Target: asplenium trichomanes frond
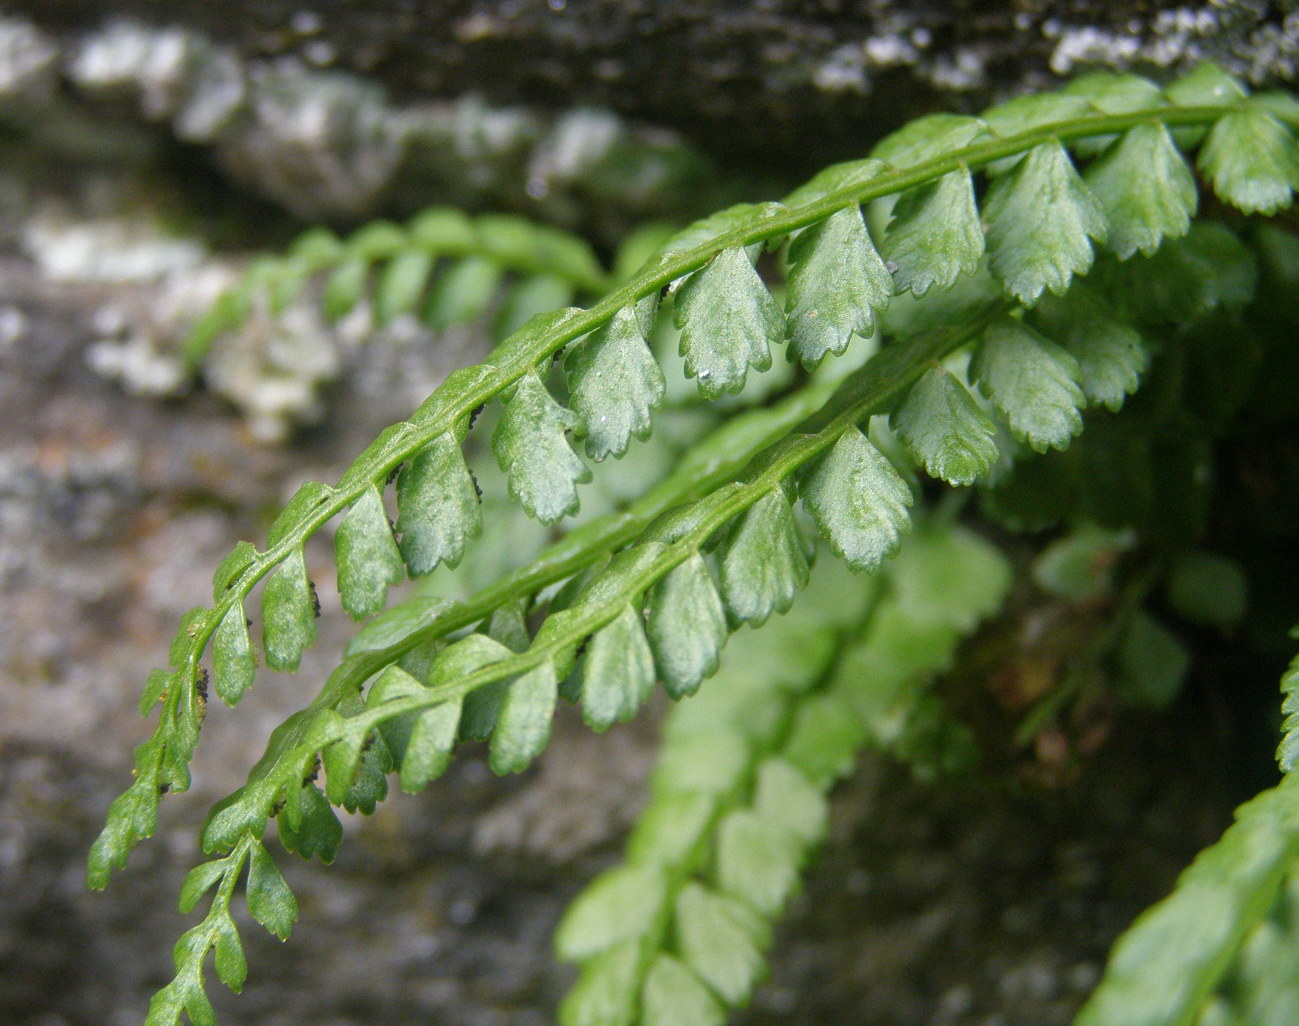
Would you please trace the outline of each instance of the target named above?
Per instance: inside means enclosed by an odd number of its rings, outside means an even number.
[[[156,732],[135,751],[135,781],[114,803],[90,857],[90,884],[99,887],[155,827],[160,794],[184,791],[205,708],[208,648],[214,692],[232,706],[252,682],[258,661],[244,606],[262,579],[262,657],[269,668],[292,671],[315,634],[315,599],[303,556],[304,541],[347,509],[334,534],[342,607],[365,624],[314,701],[279,727],[245,786],[215,807],[202,833],[204,851],[225,854],[191,873],[181,900],[190,909],[208,888],[218,888],[208,917],[176,947],[177,978],[155,997],[149,1022],[210,1021],[202,965],[214,948],[219,978],[237,989],[244,965],[228,902],[246,866],[250,912],[277,935],[286,935],[297,911],[261,840],[272,816],[288,851],[330,859],[342,835],[331,806],[371,811],[397,770],[403,790],[419,790],[444,769],[458,737],[490,740],[493,769],[518,772],[545,746],[557,696],[579,699],[596,730],[632,716],[658,679],[674,698],[692,694],[717,668],[730,631],[788,611],[810,574],[797,500],[836,554],[857,570],[875,570],[909,528],[914,493],[894,461],[907,459],[954,486],[983,481],[1025,455],[1070,446],[1088,405],[1119,406],[1140,380],[1149,352],[1115,274],[1098,274],[1085,295],[1072,285],[1106,247],[1115,266],[1177,246],[1192,265],[1225,229],[1193,226],[1199,195],[1189,156],[1221,200],[1249,215],[1289,207],[1299,183],[1299,104],[1288,94],[1253,95],[1209,65],[1163,89],[1136,76],[1089,76],[1053,94],[1018,99],[975,118],[939,115],[916,121],[880,143],[869,158],[831,167],[781,201],[732,207],[685,229],[594,305],[539,314],[500,344],[484,364],[454,372],[409,419],[384,431],[335,485],[304,484],[272,526],[264,550],[242,541],[215,571],[213,605],[186,614],[169,653],[170,668],[152,674],[140,708],[162,707]],[[678,468],[621,511],[583,523],[529,564],[462,602],[419,596],[383,612],[390,584],[458,561],[483,527],[475,485],[461,447],[483,405],[501,403],[490,445],[518,503],[546,525],[575,514],[591,468],[569,441],[575,435],[596,464],[648,435],[668,384],[650,345],[670,305],[686,373],[709,404],[738,394],[781,344],[810,374],[771,408],[742,411],[688,451]],[[655,1009],[693,969],[680,948],[668,963],[636,963],[655,985]],[[432,257],[415,254],[387,288],[412,309]],[[783,254],[783,290],[765,281],[753,263],[763,248]],[[565,402],[546,381],[550,359],[564,352]],[[349,296],[364,289],[368,265],[345,259]],[[395,474],[397,523],[389,524],[383,494]],[[851,343],[875,355],[834,370]],[[897,443],[868,425],[887,416]],[[314,780],[318,758],[327,774],[323,793]],[[629,1009],[652,1004],[635,991]]]

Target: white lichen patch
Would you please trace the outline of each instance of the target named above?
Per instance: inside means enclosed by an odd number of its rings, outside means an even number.
[[[56,86],[58,49],[52,40],[29,22],[12,18],[0,18],[0,100],[38,101],[48,99]]]
[[[194,268],[205,257],[206,247],[195,238],[179,237],[165,232],[155,221],[142,217],[107,217],[88,219],[75,219],[55,203],[42,206],[24,225],[21,235],[23,248],[47,278],[59,281],[126,283],[152,281],[175,272]]]

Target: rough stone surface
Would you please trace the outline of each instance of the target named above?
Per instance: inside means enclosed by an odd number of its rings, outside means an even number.
[[[592,102],[657,125],[678,127],[709,153],[803,166],[842,154],[857,155],[864,138],[934,106],[976,108],[1002,93],[1034,87],[1054,75],[1091,67],[1118,67],[1167,72],[1211,56],[1258,82],[1294,77],[1299,45],[1292,5],[1254,0],[1193,4],[1064,0],[1017,0],[1013,3],[873,0],[669,0],[623,0],[523,2],[509,0],[374,4],[368,0],[240,0],[215,7],[200,0],[159,5],[149,0],[125,0],[113,12],[163,24],[196,26],[254,56],[294,55],[313,66],[346,69],[385,83],[400,97],[452,97],[474,90],[499,103],[538,103],[561,109]],[[12,5],[62,34],[100,24],[104,6],[90,0],[20,0]]]

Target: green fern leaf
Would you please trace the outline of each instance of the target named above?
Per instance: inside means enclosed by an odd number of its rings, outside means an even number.
[[[424,596],[416,596],[393,607],[369,622],[357,634],[345,650],[348,656],[380,651],[401,644],[413,635],[428,628],[442,617],[454,611],[458,604],[448,599]]]
[[[1299,655],[1291,661],[1281,680],[1281,689],[1284,695],[1282,713],[1285,718],[1282,726],[1283,738],[1278,748],[1276,757],[1283,773],[1291,773],[1299,757]]]
[[[249,542],[241,540],[234,547],[222,560],[213,575],[213,600],[218,603],[225,598],[226,593],[236,580],[251,564],[258,557],[257,549]]]
[[[801,231],[789,246],[788,292],[786,306],[791,346],[806,367],[816,367],[828,352],[839,356],[846,348],[853,333],[867,338],[873,329],[874,311],[885,309],[894,291],[894,283],[869,236],[859,207],[854,204]]]
[[[323,298],[323,309],[326,316],[331,322],[340,320],[353,310],[365,297],[368,285],[370,268],[368,261],[359,259],[349,259],[340,264],[330,275],[324,289]]]
[[[280,940],[287,940],[298,917],[298,905],[283,876],[264,846],[258,840],[250,843],[250,857],[247,882],[246,897],[249,914],[260,924]]]
[[[656,794],[650,806],[638,820],[627,842],[627,859],[635,863],[662,866],[666,871],[675,865],[691,864],[699,851],[701,843],[712,826],[717,804],[716,795],[683,791],[679,793]]]
[[[692,1026],[722,1026],[725,1019],[725,1011],[710,991],[691,970],[670,955],[659,954],[655,958],[648,971],[641,1001],[641,1026],[679,1026],[688,1022]]]
[[[1199,65],[1190,72],[1167,87],[1164,93],[1172,103],[1184,107],[1204,106],[1215,107],[1234,107],[1247,98],[1247,93],[1238,81],[1215,64],[1207,62]]]
[[[456,698],[437,705],[415,718],[401,762],[400,781],[402,790],[409,794],[417,793],[431,781],[444,773],[449,763],[457,736],[463,709],[462,699]]]
[[[1047,297],[1033,311],[1033,322],[1047,334],[1058,339],[1061,347],[1076,359],[1078,366],[1076,380],[1090,405],[1104,405],[1113,411],[1121,408],[1126,397],[1135,392],[1148,363],[1148,354],[1140,334],[1130,325],[1116,319],[1079,286],[1062,297]]]
[[[621,456],[626,450],[632,437],[644,440],[651,431],[651,411],[662,403],[666,388],[664,375],[648,348],[645,333],[645,321],[652,323],[656,297],[649,297],[636,307],[626,307],[572,351],[565,364],[572,408],[585,423],[587,455],[600,462],[610,455]]]
[[[734,795],[750,772],[749,743],[739,730],[723,724],[708,732],[698,731],[676,739],[657,765],[651,780],[652,791],[657,797],[680,794],[702,794],[722,797]]]
[[[815,202],[832,192],[864,185],[888,172],[888,167],[880,159],[867,159],[842,162],[823,169],[783,199],[785,207],[801,206]]]
[[[566,307],[572,302],[575,290],[570,281],[552,274],[537,274],[526,277],[508,289],[493,327],[494,336],[499,339],[506,337],[527,323],[532,317]]]
[[[427,449],[403,466],[397,481],[398,513],[396,528],[401,535],[399,549],[412,575],[429,573],[442,561],[451,567],[457,566],[470,540],[479,536],[482,529],[481,507],[474,481],[466,465],[460,446],[450,432],[437,436]]]
[[[544,748],[549,738],[557,695],[556,671],[553,662],[545,661],[510,684],[502,700],[497,722],[491,738],[490,763],[493,772],[501,774],[522,772]]]
[[[865,732],[851,706],[836,695],[829,694],[818,696],[800,705],[782,756],[802,775],[815,785],[826,788],[850,769],[865,737]]]
[[[256,668],[256,658],[252,648],[247,621],[242,603],[234,603],[223,617],[215,633],[212,654],[214,687],[217,695],[231,707],[237,703],[245,690],[254,683]]]
[[[432,207],[421,212],[413,218],[408,227],[409,237],[414,244],[431,252],[464,253],[474,248],[478,242],[472,222],[464,212],[458,209],[443,207]]]
[[[1247,931],[1265,915],[1274,902],[1283,879],[1299,849],[1299,778],[1292,775],[1236,810],[1235,823],[1182,874],[1170,896],[1141,916],[1115,946],[1101,983],[1075,1019],[1076,1026],[1164,1026],[1171,1023],[1191,1023],[1233,960]]]
[[[871,152],[874,157],[898,168],[906,168],[928,161],[945,152],[967,146],[987,135],[987,125],[980,119],[962,115],[940,112],[913,120],[880,141]]]
[[[1038,453],[1053,447],[1063,449],[1082,428],[1080,409],[1087,400],[1077,382],[1078,364],[1074,357],[1016,319],[1004,318],[988,328],[971,364],[971,375],[1006,419],[1014,437],[1026,442]]]
[[[998,458],[995,425],[961,383],[944,368],[935,365],[911,388],[902,404],[891,416],[891,424],[911,455],[932,476],[956,486],[970,485],[988,474]]]
[[[983,112],[981,119],[993,134],[1006,137],[1028,131],[1041,126],[1082,117],[1091,112],[1091,106],[1086,98],[1061,91],[1050,93],[1038,93],[1019,96]]]
[[[1067,288],[1074,274],[1084,274],[1094,262],[1091,241],[1105,242],[1106,224],[1104,214],[1073,166],[1064,148],[1058,142],[1039,144],[1006,175],[993,182],[984,207],[991,271],[1004,282],[1008,293],[1030,305],[1047,289],[1059,293]]]
[[[760,203],[740,203],[716,212],[694,222],[672,237],[663,247],[663,254],[668,255],[686,253],[704,246],[723,235],[739,229],[750,228],[764,221],[779,217],[788,211],[784,204],[773,202]]]
[[[625,939],[645,935],[664,914],[667,882],[658,870],[651,867],[626,865],[613,868],[598,876],[567,909],[556,931],[555,946],[559,957],[568,961],[582,961],[613,947]]]
[[[431,668],[428,682],[430,687],[453,683],[481,668],[509,657],[512,653],[510,648],[486,634],[473,633],[449,646],[439,653]],[[481,741],[487,740],[495,726],[504,687],[504,681],[472,692],[466,700],[459,726],[461,736]]]
[[[1076,79],[1066,84],[1061,93],[1081,97],[1095,110],[1114,115],[1157,109],[1166,106],[1166,101],[1159,86],[1148,79],[1133,74],[1106,72],[1095,72]],[[1076,154],[1083,157],[1095,156],[1110,147],[1120,136],[1105,134],[1075,140],[1070,146]]]
[[[314,642],[316,635],[316,601],[307,574],[302,550],[298,549],[289,555],[267,582],[262,596],[263,644],[267,666],[280,671],[291,671],[297,668],[303,651]]]
[[[641,945],[635,941],[627,941],[613,947],[584,962],[578,980],[566,996],[558,1011],[559,1026],[633,1026],[642,979],[641,964],[642,960]]]
[[[778,820],[768,819],[752,809],[737,809],[726,816],[718,826],[715,880],[722,891],[745,902],[764,915],[773,918],[780,912],[796,887],[804,852],[804,844]]]
[[[1165,238],[1185,235],[1197,208],[1198,195],[1192,172],[1164,126],[1160,124],[1144,124],[1131,129],[1087,169],[1084,180],[1098,204],[1109,227],[1108,246],[1125,261],[1137,252],[1150,256]]]
[[[535,371],[522,375],[514,393],[506,402],[503,414],[492,437],[492,450],[502,470],[507,474],[510,492],[532,516],[545,524],[552,524],[579,509],[577,485],[591,479],[591,470],[573,450],[566,435],[580,425],[579,418],[554,400]]]
[[[326,864],[333,861],[343,837],[342,825],[321,790],[312,783],[292,790],[277,819],[280,838],[286,850],[308,860],[317,857]]]
[[[405,581],[405,567],[378,490],[372,486],[355,502],[340,524],[335,537],[336,560],[338,567],[338,585],[342,607],[355,619],[362,619],[383,609],[386,604],[388,587]]]
[[[247,976],[247,963],[236,927],[232,919],[228,915],[217,918],[215,926],[215,953],[214,962],[218,979],[236,993],[240,992]]]
[[[649,696],[655,681],[655,667],[642,616],[629,604],[604,628],[593,636],[584,654],[581,672],[581,695],[585,722],[595,730],[603,731],[614,723],[629,720]]]
[[[176,632],[168,648],[168,662],[174,669],[181,669],[186,666],[189,652],[197,635],[206,625],[210,610],[201,606],[189,608],[182,616]]]
[[[438,331],[477,320],[484,312],[496,294],[502,275],[500,265],[482,256],[473,256],[452,264],[437,276],[428,292],[421,318],[428,326]]]
[[[374,736],[369,730],[347,723],[347,730],[343,737],[322,749],[322,764],[327,777],[325,794],[331,804],[341,807],[347,802],[357,778],[365,752],[374,742]]]
[[[809,564],[790,504],[782,489],[778,488],[768,493],[748,508],[732,533],[720,566],[721,591],[728,613],[734,622],[760,625],[774,612],[786,612],[808,580]]]
[[[676,699],[694,693],[703,679],[715,671],[728,635],[725,612],[713,578],[700,556],[695,552],[667,575],[651,590],[647,605],[647,633],[657,666],[669,694]]]
[[[400,317],[410,314],[416,310],[422,297],[433,268],[434,258],[430,252],[418,250],[407,250],[398,254],[385,267],[379,277],[374,300],[376,321],[383,326]]]
[[[686,376],[696,378],[701,395],[710,400],[739,392],[744,386],[749,366],[766,371],[771,365],[770,345],[784,339],[784,317],[741,247],[721,251],[706,267],[690,275],[680,286],[676,294],[675,321],[681,331],[680,352],[685,360]]]
[[[1290,132],[1270,113],[1251,107],[1227,113],[1215,123],[1199,153],[1198,163],[1220,197],[1244,212],[1270,215],[1292,203],[1294,190],[1299,187],[1299,148]]]
[[[758,817],[764,821],[777,824],[808,846],[818,843],[825,834],[829,812],[826,798],[807,778],[783,758],[771,758],[761,764],[757,773],[753,807]]]
[[[179,912],[187,914],[193,910],[203,895],[225,877],[229,868],[229,858],[222,858],[199,864],[188,872],[182,884],[178,901]]]
[[[910,528],[908,508],[914,500],[909,488],[886,457],[855,427],[845,432],[807,476],[801,488],[804,505],[830,543],[833,552],[856,569],[874,570],[896,547],[902,534]]]
[[[675,905],[675,926],[680,954],[685,965],[694,971],[729,1006],[734,1007],[746,998],[764,968],[762,952],[768,941],[770,928],[752,909],[738,900],[715,892],[694,881],[682,888]]]
[[[894,275],[899,291],[910,289],[916,296],[923,296],[935,283],[944,289],[950,288],[960,274],[972,274],[979,266],[985,250],[984,232],[975,203],[972,180],[967,170],[951,172],[934,182],[908,191],[899,197],[882,244],[883,254],[896,269]]]
[[[1064,85],[1060,92],[1066,95],[1081,97],[1093,108],[1108,114],[1120,114],[1157,108],[1163,104],[1163,95],[1159,87],[1149,79],[1133,74],[1106,72],[1094,72],[1076,78]]]

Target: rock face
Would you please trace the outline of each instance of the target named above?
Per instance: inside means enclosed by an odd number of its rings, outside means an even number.
[[[1289,4],[1246,0],[1198,4],[1040,0],[946,2],[882,0],[594,0],[590,2],[504,0],[376,4],[370,0],[235,0],[219,5],[187,0],[160,5],[149,0],[114,3],[114,13],[158,25],[191,27],[232,45],[245,58],[293,55],[310,66],[347,70],[386,85],[401,100],[479,93],[495,104],[525,104],[564,109],[590,104],[686,133],[701,149],[734,162],[771,162],[800,170],[861,152],[861,141],[934,107],[976,109],[1001,94],[1039,86],[1052,76],[1098,67],[1171,72],[1203,58],[1217,59],[1256,83],[1293,77],[1299,55],[1299,23]],[[99,26],[104,6],[89,0],[19,0],[9,5],[63,36]]]
[[[192,796],[165,802],[162,828],[105,896],[84,893],[81,861],[145,731],[134,709],[139,688],[185,609],[204,600],[211,569],[238,537],[261,539],[271,515],[304,477],[331,480],[382,427],[406,415],[448,370],[481,356],[487,340],[474,332],[342,337],[307,319],[293,344],[262,339],[251,372],[228,371],[225,402],[179,377],[172,349],[195,313],[241,270],[251,250],[281,246],[305,218],[344,224],[440,202],[525,212],[611,241],[639,219],[688,217],[842,156],[860,156],[869,138],[935,106],[970,109],[1059,73],[1098,66],[1165,72],[1210,55],[1258,83],[1294,77],[1299,14],[1249,1],[1163,9],[1142,2],[895,3],[882,0],[431,2],[232,0],[9,0],[0,36],[0,508],[0,1021],[32,1026],[136,1024],[169,971],[168,949],[186,925],[172,910],[205,805],[239,784],[271,727],[306,699],[353,627],[327,608],[318,645],[295,678],[263,675],[237,716],[210,716]],[[985,1023],[999,1006],[1023,1022],[1062,1023],[1092,979],[1107,941],[1215,829],[1229,800],[1197,794],[1182,755],[1143,762],[1135,745],[1116,775],[1068,798],[1047,794],[1015,806],[966,794],[935,805],[894,771],[868,766],[838,800],[835,837],[777,962],[781,967],[747,1021]],[[550,754],[523,780],[495,782],[473,749],[421,800],[389,803],[371,824],[351,823],[339,866],[289,868],[304,914],[290,946],[254,941],[248,995],[217,998],[226,1023],[547,1023],[568,976],[549,961],[548,935],[565,901],[618,847],[653,755],[653,718],[596,737],[562,716]],[[1137,869],[1102,870],[1116,835],[1143,851]],[[328,584],[329,552],[309,550],[313,576]],[[1149,794],[1167,795],[1166,815],[1141,815]],[[952,946],[995,953],[966,963],[949,957]]]

